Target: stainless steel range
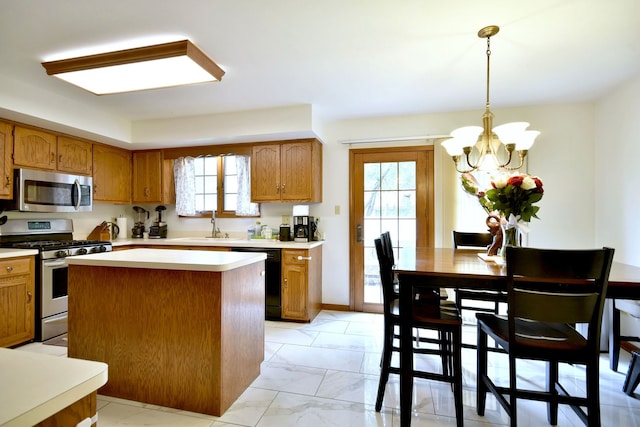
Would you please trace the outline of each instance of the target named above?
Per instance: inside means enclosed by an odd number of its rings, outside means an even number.
[[[34,249],[39,251],[35,281],[36,288],[35,297],[36,310],[35,329],[35,340],[44,341],[67,332],[68,286],[68,264],[65,258],[92,253],[112,251],[112,244],[108,241],[82,240],[73,240],[73,224],[71,219],[10,219],[0,226],[0,246],[27,249]]]

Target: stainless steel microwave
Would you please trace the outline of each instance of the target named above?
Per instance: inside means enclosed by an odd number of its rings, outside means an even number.
[[[26,169],[15,169],[15,179],[14,200],[5,208],[14,210],[40,212],[86,212],[92,210],[92,177]]]

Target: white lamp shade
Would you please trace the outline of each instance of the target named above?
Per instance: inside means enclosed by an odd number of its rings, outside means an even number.
[[[462,150],[462,146],[460,145],[460,141],[455,138],[451,138],[442,142],[441,145],[446,149],[447,153],[451,156],[457,156],[462,155],[463,151]]]
[[[498,137],[503,144],[516,143],[521,139],[523,133],[530,124],[526,122],[511,122],[493,128],[493,131]]]
[[[479,135],[483,132],[483,128],[479,126],[465,126],[467,127],[458,128],[451,132],[454,139],[458,140],[462,147],[472,147],[477,143]]]
[[[523,132],[518,141],[516,141],[516,150],[529,150],[534,143],[536,138],[540,133],[539,131],[530,130]]]

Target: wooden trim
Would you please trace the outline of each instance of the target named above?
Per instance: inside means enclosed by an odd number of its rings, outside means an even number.
[[[342,311],[347,312],[354,311],[350,309],[349,305],[328,304],[322,304],[321,308],[323,310]]]
[[[225,73],[217,64],[195,45],[188,40],[174,42],[134,48],[79,57],[46,62],[41,63],[49,75],[107,67],[182,56],[187,56],[220,81]]]

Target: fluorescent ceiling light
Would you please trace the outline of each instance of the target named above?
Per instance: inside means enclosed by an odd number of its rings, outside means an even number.
[[[42,63],[48,75],[52,75],[98,95],[127,92],[208,82],[219,81],[225,73],[215,62],[188,40],[168,43],[53,61]]]

